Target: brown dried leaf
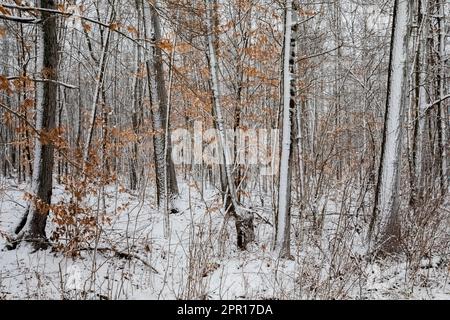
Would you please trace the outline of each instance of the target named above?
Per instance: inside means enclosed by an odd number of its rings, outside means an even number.
[[[6,28],[2,27],[0,27],[0,38],[3,38],[6,34],[7,33]]]
[[[114,22],[110,24],[110,25],[111,30],[115,30],[114,31],[119,29],[120,28],[120,24],[116,22]]]
[[[169,52],[173,50],[173,47],[171,42],[167,39],[161,39],[159,43],[158,42],[158,47],[162,49],[162,50],[169,51]]]
[[[92,26],[90,24],[86,23],[83,22],[82,25],[84,31],[88,33],[92,30]]]
[[[137,29],[133,26],[128,26],[127,28],[128,32],[133,33],[131,34],[136,34],[137,36],[138,32]]]
[[[1,5],[0,6],[0,13],[6,15],[11,15],[11,12],[7,9]]]

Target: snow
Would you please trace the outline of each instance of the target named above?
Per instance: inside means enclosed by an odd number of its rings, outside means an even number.
[[[125,259],[107,251],[82,251],[80,257],[69,257],[59,252],[43,251],[32,253],[27,245],[21,245],[17,250],[0,252],[0,298],[11,299],[184,299],[321,299],[325,298],[348,299],[450,299],[448,256],[444,253],[422,260],[415,273],[405,260],[372,262],[365,259],[364,239],[351,226],[352,218],[339,222],[345,235],[339,236],[333,231],[339,225],[335,215],[327,215],[322,237],[308,233],[308,221],[301,226],[297,217],[293,217],[293,243],[291,249],[296,261],[283,260],[270,250],[272,227],[258,220],[255,231],[257,240],[246,252],[239,251],[235,244],[234,225],[230,223],[225,234],[220,232],[223,226],[223,217],[217,205],[220,198],[213,187],[206,189],[203,197],[192,183],[182,183],[180,187],[179,214],[171,215],[171,238],[164,239],[163,214],[155,207],[154,190],[150,189],[140,195],[127,193],[117,185],[106,186],[106,211],[112,222],[103,224],[98,248],[114,246],[118,251],[128,252],[139,258]],[[26,185],[17,185],[11,180],[0,180],[0,247],[5,248],[5,237],[19,220],[26,204],[24,197]],[[319,210],[338,213],[340,208],[330,202],[318,201]],[[67,195],[61,186],[54,187],[54,202],[66,199]],[[86,205],[97,203],[96,195],[86,200]],[[51,233],[53,226],[50,215],[47,234]],[[270,222],[270,212],[261,212]]]

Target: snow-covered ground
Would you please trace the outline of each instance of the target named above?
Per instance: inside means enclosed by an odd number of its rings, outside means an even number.
[[[372,262],[364,258],[364,234],[359,234],[353,219],[338,219],[333,215],[326,221],[321,236],[308,231],[308,224],[294,215],[293,246],[294,261],[278,260],[271,251],[272,226],[258,218],[256,222],[256,241],[247,252],[240,252],[235,245],[235,234],[232,220],[224,229],[217,195],[211,187],[202,197],[193,184],[183,184],[178,205],[180,212],[171,216],[171,236],[166,240],[163,235],[163,214],[155,208],[153,191],[149,190],[144,194],[132,195],[118,186],[110,186],[105,189],[106,215],[112,220],[103,224],[98,243],[92,242],[86,245],[80,256],[70,257],[54,250],[32,252],[26,244],[13,251],[4,250],[7,236],[20,219],[25,207],[24,192],[26,185],[16,185],[12,180],[2,180],[0,187],[0,299],[247,299],[450,299],[449,251],[435,253],[428,259],[423,259],[420,266],[413,268],[407,259],[387,260]],[[54,201],[69,200],[61,186],[54,188]],[[55,226],[50,216],[47,232],[49,236]],[[93,196],[85,201],[94,206],[100,202]],[[270,212],[260,211],[270,221]],[[343,232],[336,232],[336,228],[341,228]]]

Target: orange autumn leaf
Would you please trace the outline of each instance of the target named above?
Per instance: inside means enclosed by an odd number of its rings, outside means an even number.
[[[66,10],[65,5],[63,4],[58,4],[57,6],[57,10],[61,12],[65,12]]]
[[[27,109],[31,109],[34,105],[34,100],[29,98],[28,98],[24,100],[22,104],[23,108]]]
[[[7,76],[0,75],[0,90],[8,90],[6,91],[10,90],[9,82],[7,78],[5,77]]]
[[[307,17],[311,17],[316,15],[317,14],[316,12],[312,10],[304,9],[300,8],[298,11],[300,16]]]
[[[82,23],[83,30],[88,33],[92,30],[92,26],[90,24],[86,23]]]
[[[173,50],[173,46],[168,39],[161,39],[159,43],[158,42],[158,47],[162,49],[163,50],[167,51],[171,51]]]
[[[3,38],[6,34],[6,28],[0,27],[0,38]]]
[[[0,6],[0,13],[7,15],[10,15],[11,14],[10,11],[1,5]]]
[[[129,33],[138,34],[138,33],[137,29],[133,26],[128,26],[127,29]]]
[[[120,28],[120,24],[116,22],[114,22],[109,25],[109,26],[111,30],[115,30],[114,31],[119,29]]]

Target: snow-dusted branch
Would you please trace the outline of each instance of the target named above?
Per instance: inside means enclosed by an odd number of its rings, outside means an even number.
[[[63,16],[67,18],[72,17],[78,18],[91,23],[96,24],[102,27],[107,28],[129,40],[138,45],[144,48],[144,46],[137,41],[137,40],[123,32],[112,24],[108,24],[73,12],[66,12],[54,9],[50,9],[38,7],[22,6],[10,4],[1,4],[4,8],[21,10],[22,11],[32,12],[36,11],[49,13],[56,14]],[[7,16],[2,15],[0,18],[11,20],[10,18],[19,18],[12,21],[26,23],[37,23],[40,21],[35,18],[26,18]],[[145,39],[146,42],[151,41],[149,40]],[[30,22],[32,21],[38,21],[36,22]]]
[[[33,18],[29,18],[16,16],[6,15],[0,14],[0,19],[16,22],[20,23],[31,24],[36,24],[41,22],[41,20],[39,19]]]
[[[424,110],[424,114],[435,108],[437,106],[442,102],[450,98],[450,94],[448,94],[436,100],[425,106]]]
[[[68,84],[60,81],[49,79],[41,79],[31,78],[33,79],[28,79],[35,82],[49,82],[65,87],[69,89],[79,89],[79,87],[74,85]],[[21,79],[21,77],[17,76],[11,76],[6,78],[8,79],[6,80],[12,80]]]

